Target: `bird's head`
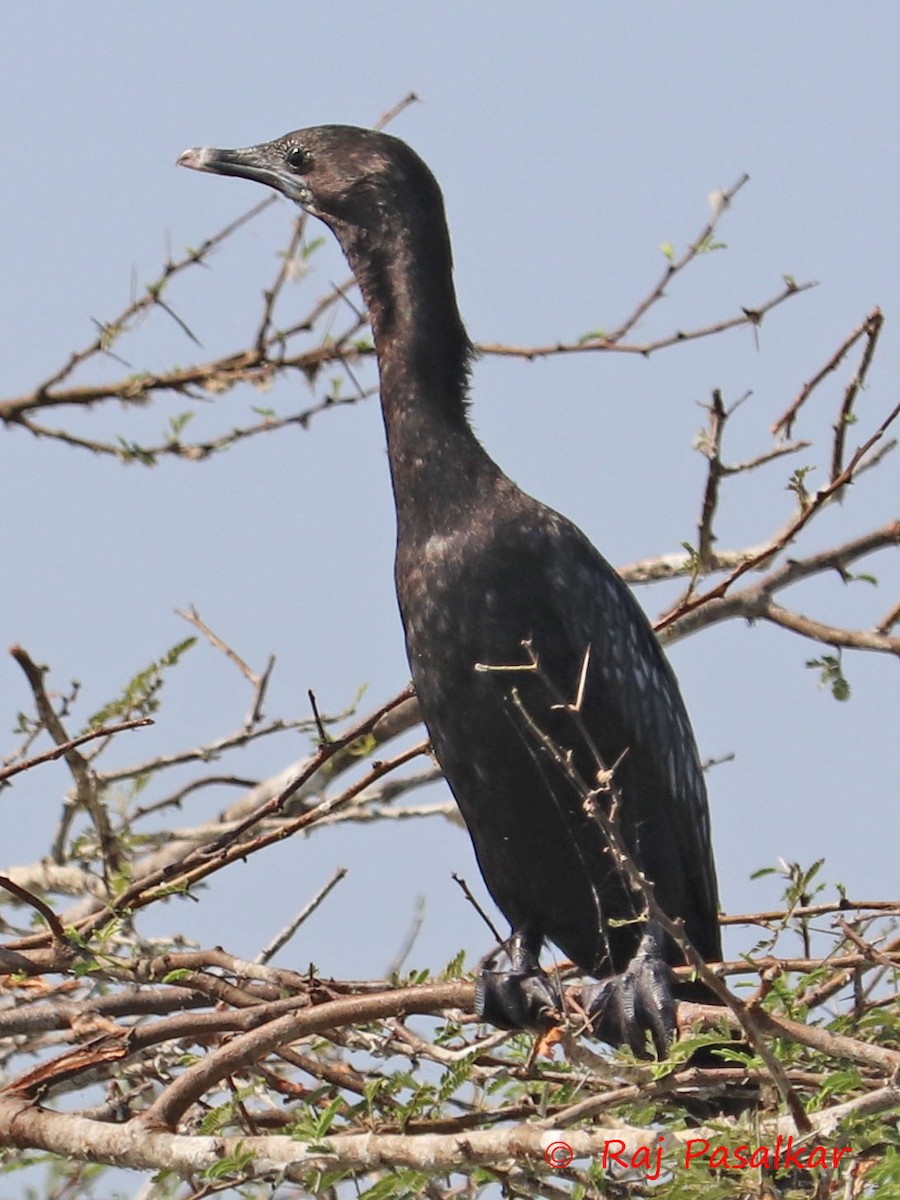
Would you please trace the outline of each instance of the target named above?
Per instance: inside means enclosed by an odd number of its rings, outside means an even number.
[[[242,149],[194,148],[184,151],[177,164],[201,171],[246,178],[270,186],[334,228],[337,233],[363,230],[378,234],[397,218],[408,221],[409,213],[442,205],[439,188],[425,164],[403,141],[381,132],[348,126],[330,125],[294,131],[273,141]]]

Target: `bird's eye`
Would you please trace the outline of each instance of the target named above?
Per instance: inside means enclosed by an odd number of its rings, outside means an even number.
[[[310,157],[304,149],[300,148],[295,148],[286,155],[285,160],[287,166],[297,173],[302,173],[307,170],[310,164]]]

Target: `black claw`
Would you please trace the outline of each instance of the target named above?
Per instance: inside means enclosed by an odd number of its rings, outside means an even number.
[[[547,976],[540,968],[527,971],[499,971],[482,970],[476,980],[475,997],[475,1009],[480,1018],[502,1029],[529,1029],[543,1032],[559,1021],[560,1001]]]
[[[611,1045],[628,1045],[637,1056],[646,1057],[646,1033],[650,1034],[658,1058],[665,1058],[670,1044],[676,1034],[675,1006],[671,988],[669,969],[662,956],[658,936],[653,932],[648,932],[632,962],[622,974],[582,988],[582,1001],[587,1011],[594,1035]]]

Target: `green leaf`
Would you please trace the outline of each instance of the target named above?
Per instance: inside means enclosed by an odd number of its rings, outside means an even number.
[[[777,868],[773,867],[763,867],[751,873],[750,878],[752,880],[756,880],[764,877],[773,875],[778,873]]]
[[[373,1186],[362,1192],[357,1193],[357,1200],[413,1200],[423,1194],[430,1178],[428,1174],[408,1168],[393,1167],[387,1170]]]
[[[848,572],[843,572],[842,577],[843,583],[860,582],[864,582],[876,587],[880,585],[877,576],[866,573],[855,574]]]
[[[710,234],[697,245],[697,253],[706,253],[728,248],[724,242],[712,240],[714,235]]]
[[[146,466],[155,466],[157,462],[156,455],[138,445],[119,436],[117,440],[120,450],[120,456],[123,462],[137,461]]]
[[[465,949],[461,949],[450,961],[445,968],[442,974],[444,979],[453,979],[458,978],[463,974],[463,970],[465,957]]]
[[[305,263],[326,241],[325,236],[318,236],[310,239],[301,246],[300,253],[300,257]]]
[[[233,1119],[235,1108],[234,1100],[230,1100],[207,1111],[200,1122],[199,1130],[202,1135],[211,1136],[221,1131]]]
[[[813,466],[798,467],[790,477],[786,486],[786,490],[794,492],[798,499],[802,508],[805,508],[809,501],[809,493],[806,487],[805,482],[806,476],[816,468]]]
[[[86,729],[90,730],[115,719],[129,719],[133,716],[145,716],[157,710],[159,705],[156,695],[162,686],[165,671],[176,665],[184,654],[195,645],[197,638],[192,636],[174,645],[157,660],[136,674],[125,686],[120,696],[103,707],[89,718]]]
[[[692,544],[686,541],[681,542],[682,548],[688,553],[688,568],[690,572],[692,583],[696,581],[699,576],[701,568],[699,552]]]
[[[233,1174],[238,1175],[245,1174],[248,1168],[254,1160],[254,1155],[252,1151],[245,1151],[241,1149],[242,1143],[238,1143],[235,1152],[232,1156],[222,1158],[202,1172],[201,1177],[208,1180],[216,1180]]]
[[[170,418],[169,424],[169,428],[172,439],[177,441],[181,432],[196,415],[193,411],[187,410]]]
[[[830,688],[833,698],[840,702],[847,702],[851,697],[851,687],[843,673],[840,653],[833,655],[824,655],[818,659],[807,660],[805,665],[812,669],[818,669],[820,673],[819,686],[823,688]]]

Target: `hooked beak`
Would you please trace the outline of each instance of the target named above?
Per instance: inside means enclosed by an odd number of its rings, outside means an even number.
[[[185,150],[178,158],[177,165],[204,172],[249,179],[273,188],[298,204],[309,198],[302,177],[288,170],[283,161],[283,156],[270,143],[241,149],[224,149],[208,147],[196,147]]]

